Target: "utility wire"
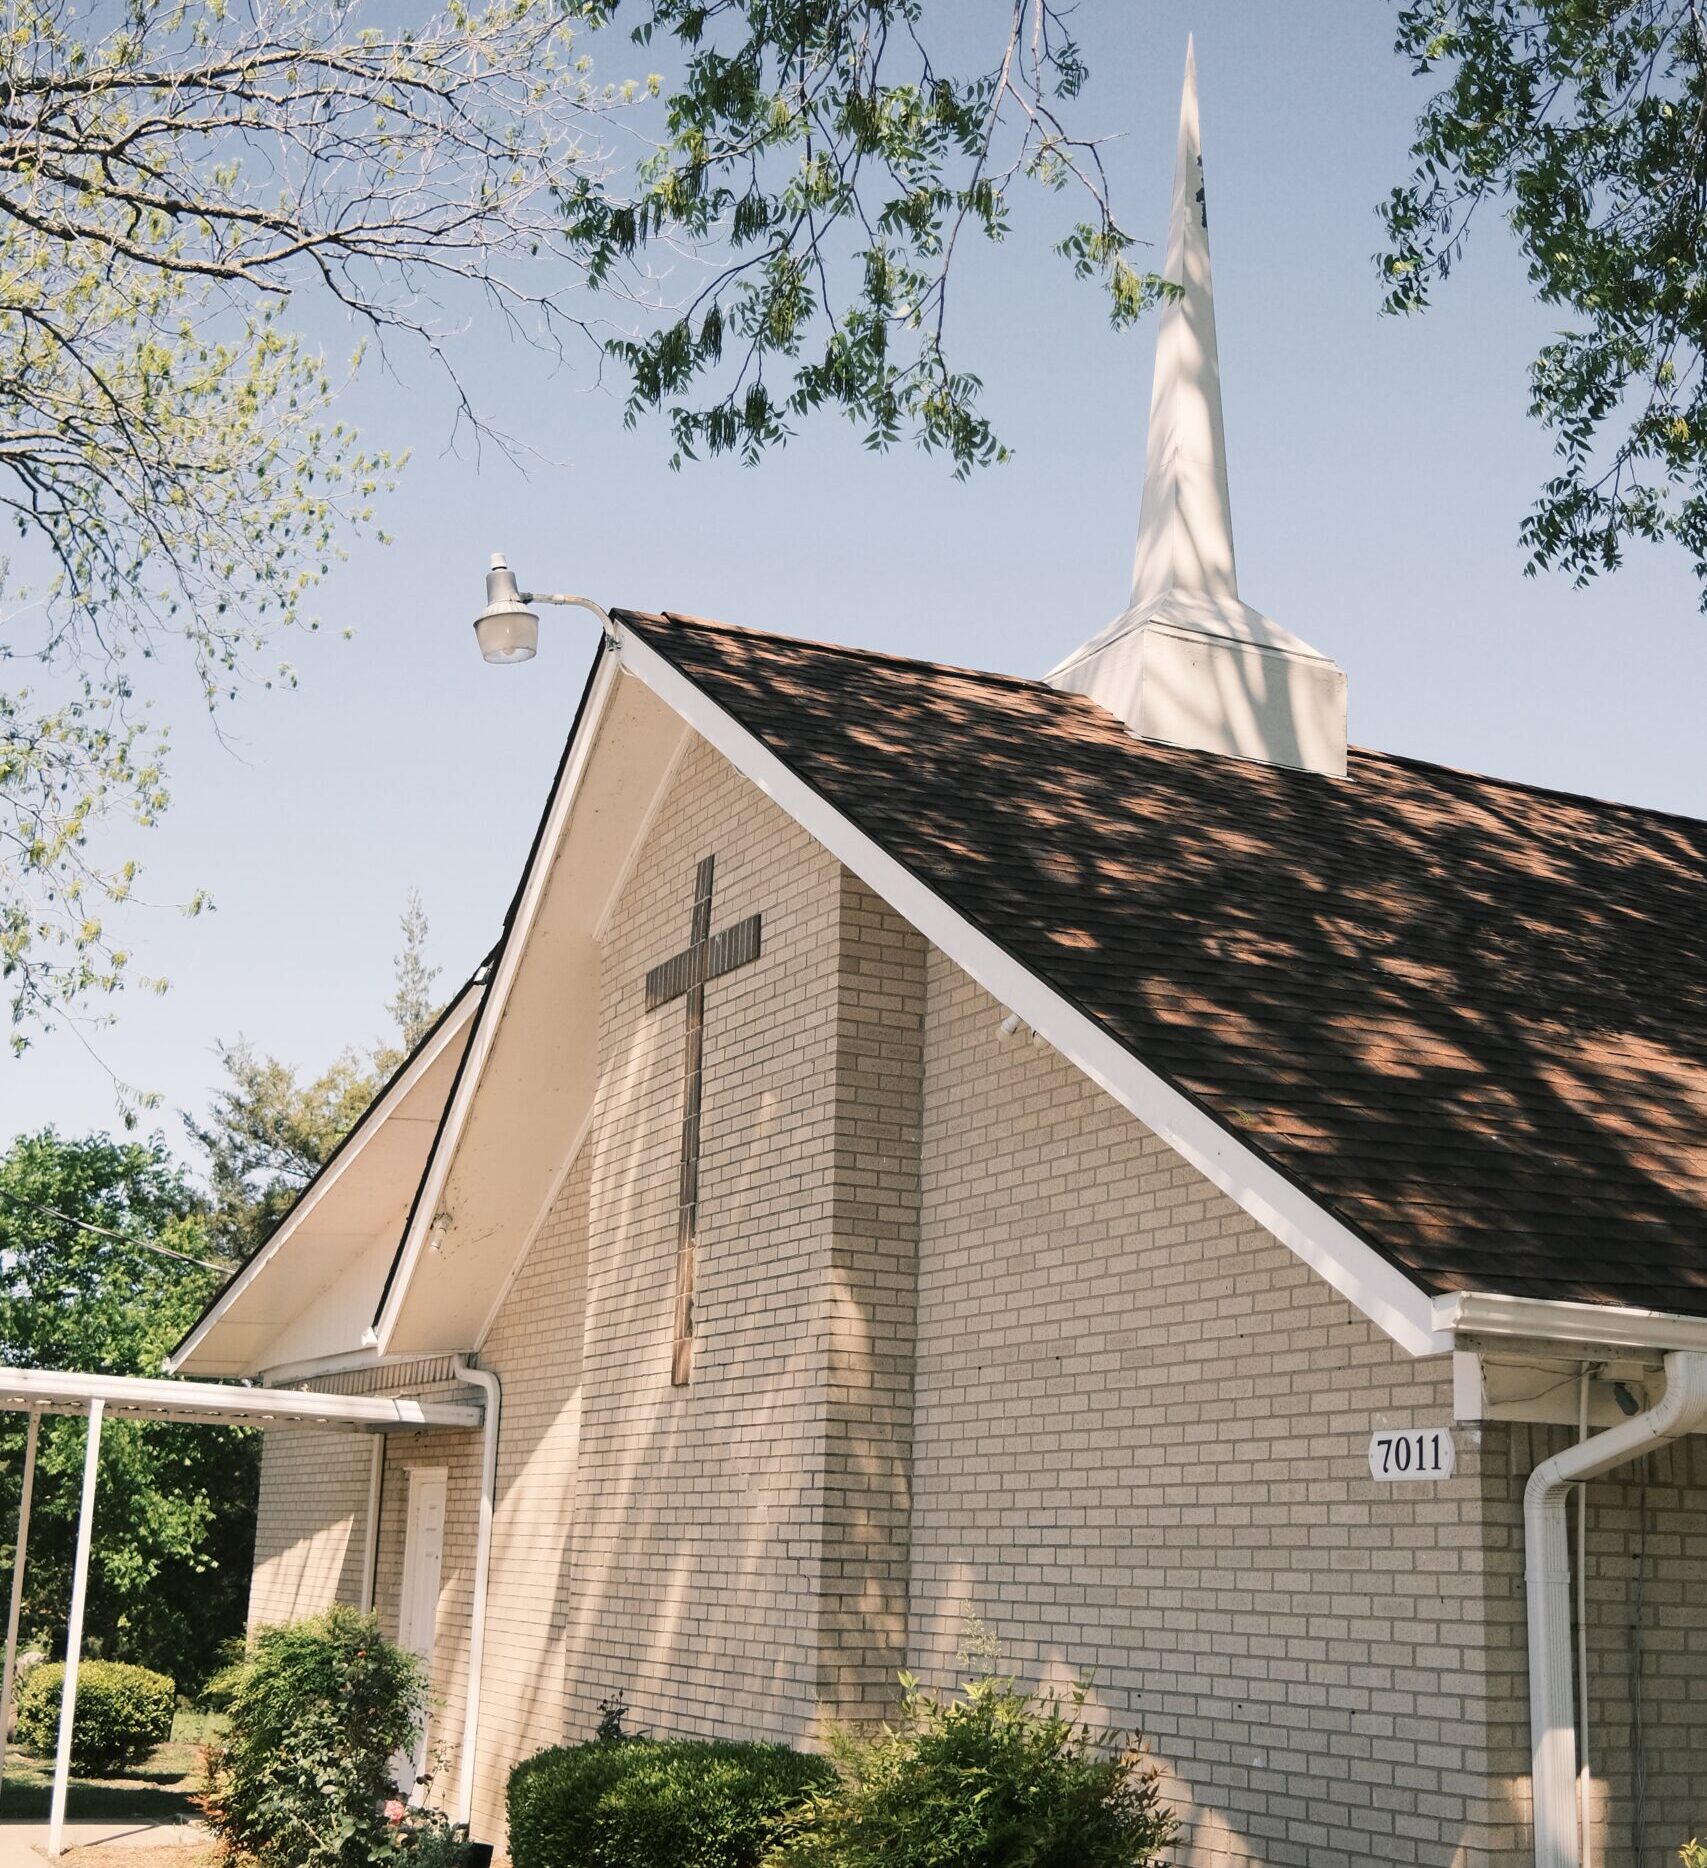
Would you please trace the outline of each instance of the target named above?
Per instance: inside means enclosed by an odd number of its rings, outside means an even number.
[[[0,1197],[17,1207],[52,1218],[83,1232],[155,1253],[168,1258],[220,1273],[228,1273],[237,1268],[232,1261],[204,1259],[149,1240],[141,1239],[75,1217],[49,1205],[25,1199],[5,1188],[0,1188]]]

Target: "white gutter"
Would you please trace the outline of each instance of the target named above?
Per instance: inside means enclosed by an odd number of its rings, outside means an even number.
[[[1707,1351],[1707,1317],[1620,1306],[1508,1296],[1504,1294],[1470,1291],[1434,1298],[1432,1308],[1432,1325],[1437,1333],[1530,1338],[1561,1344],[1641,1351]]]
[[[1707,1425],[1707,1352],[1677,1349],[1665,1355],[1667,1390],[1658,1405],[1591,1439],[1576,1444],[1538,1465],[1529,1477],[1524,1500],[1535,1868],[1579,1868],[1576,1745],[1571,1632],[1571,1573],[1566,1504],[1570,1485],[1589,1481],[1638,1456]]]
[[[473,1581],[466,1695],[456,1819],[461,1825],[471,1824],[487,1607],[488,1581],[494,1517],[501,1389],[497,1375],[474,1367],[459,1355],[452,1362],[457,1380],[480,1388],[485,1398],[478,1528]]]

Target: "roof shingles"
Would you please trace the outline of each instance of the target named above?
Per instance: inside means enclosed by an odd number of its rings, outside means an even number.
[[[1469,1289],[1707,1314],[1707,825],[1354,750],[1345,781],[1142,742],[1093,702],[1032,683],[665,616],[620,618],[836,808],[978,927],[1271,1162],[1428,1291]]]

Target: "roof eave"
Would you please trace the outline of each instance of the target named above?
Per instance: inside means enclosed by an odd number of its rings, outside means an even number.
[[[192,1354],[204,1343],[238,1299],[276,1259],[298,1226],[304,1222],[327,1192],[359,1157],[366,1143],[462,1029],[483,995],[488,974],[484,963],[455,996],[397,1069],[263,1242],[212,1298],[206,1309],[165,1358],[164,1367],[168,1376],[175,1376]]]
[[[1500,1338],[1584,1348],[1648,1351],[1690,1350],[1707,1351],[1707,1316],[1571,1301],[1534,1298],[1468,1290],[1435,1298],[1433,1305],[1434,1328],[1455,1342],[1461,1338]]]

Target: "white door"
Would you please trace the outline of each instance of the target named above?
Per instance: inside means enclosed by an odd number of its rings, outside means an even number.
[[[399,1645],[419,1656],[431,1668],[440,1588],[447,1499],[447,1468],[410,1468],[399,1612]],[[393,1760],[399,1786],[411,1802],[417,1795],[416,1782],[427,1767],[427,1733],[424,1725],[414,1757]]]

